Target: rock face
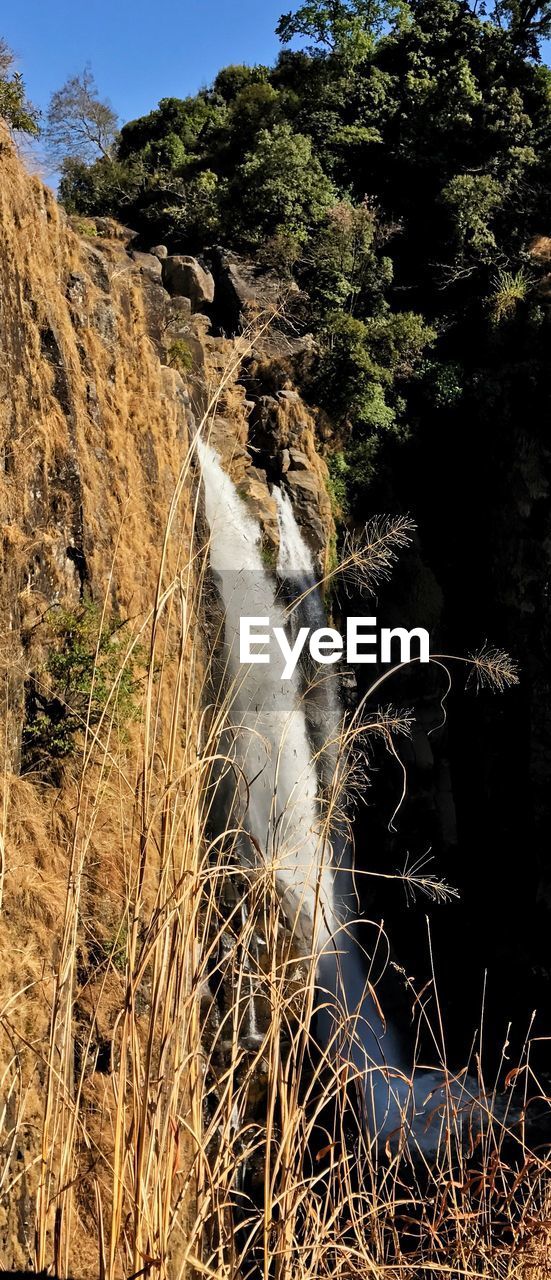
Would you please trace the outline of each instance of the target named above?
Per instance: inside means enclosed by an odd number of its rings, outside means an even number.
[[[304,297],[295,282],[281,279],[274,271],[263,270],[253,261],[219,247],[211,251],[212,270],[216,281],[216,298],[215,319],[225,334],[240,333],[261,316],[266,321],[272,317],[276,318],[274,333],[288,332],[293,335],[296,331],[296,323],[300,321]]]
[[[277,558],[279,539],[276,504],[271,491],[274,484],[286,486],[293,503],[297,520],[313,553],[319,572],[323,574],[334,535],[334,524],[327,484],[327,467],[316,448],[316,421],[289,379],[289,352],[286,344],[280,349],[276,335],[271,334],[268,341],[263,338],[252,343],[246,336],[230,339],[207,337],[205,344],[206,377],[210,385],[224,384],[210,432],[212,442],[220,455],[224,466],[238,487],[239,493],[261,524],[266,541],[268,563]]]
[[[177,838],[160,875],[159,850],[167,830],[165,798],[174,794],[165,761],[174,760],[174,790],[197,769],[196,727],[202,721],[204,622],[195,612],[203,597],[194,576],[196,537],[195,511],[202,499],[190,444],[193,429],[219,388],[207,418],[211,437],[247,505],[262,525],[268,567],[278,555],[278,523],[271,485],[284,479],[320,563],[325,557],[333,525],[323,463],[315,448],[316,423],[294,387],[293,360],[307,358],[309,344],[280,333],[257,339],[211,335],[211,317],[201,312],[215,301],[214,277],[192,258],[136,251],[131,233],[106,219],[68,225],[50,193],[24,173],[7,138],[2,137],[0,293],[0,603],[3,616],[0,718],[0,769],[3,910],[0,949],[1,998],[11,1005],[9,1034],[0,1024],[0,1075],[11,1091],[3,1142],[10,1162],[8,1178],[18,1190],[7,1203],[0,1196],[0,1252],[4,1266],[28,1270],[32,1259],[44,1113],[45,1067],[51,1047],[53,1070],[58,1079],[58,1039],[66,1018],[66,1077],[56,1095],[49,1150],[49,1188],[40,1269],[58,1272],[65,1245],[54,1259],[49,1242],[67,1237],[67,1272],[88,1280],[98,1276],[93,1191],[72,1218],[57,1162],[56,1137],[71,1112],[73,1083],[82,1078],[83,1132],[90,1125],[95,1167],[109,1187],[114,1112],[120,1058],[115,1040],[128,1004],[125,962],[118,962],[121,911],[136,891],[140,949],[158,906],[159,885],[184,885],[188,872],[174,867],[184,843]],[[173,589],[178,602],[159,605],[163,671],[182,660],[182,672],[163,696],[155,666],[150,756],[138,711],[115,757],[97,730],[98,755],[63,763],[54,783],[28,771],[25,743],[38,717],[37,705],[53,645],[43,620],[77,613],[87,601],[148,650],[153,600],[170,601]],[[151,1007],[148,963],[135,1010],[139,1042],[146,1043]],[[73,958],[58,981],[68,882],[71,886]],[[70,1182],[81,1187],[90,1173],[89,1148],[76,1144]],[[187,980],[187,956],[181,978],[166,964],[167,1009]],[[186,1113],[188,1080],[167,1056],[167,1078],[182,1077],[177,1116]],[[188,734],[182,725],[175,688],[198,709]],[[148,766],[151,810],[143,813],[134,782]],[[141,1124],[130,1087],[123,1143]],[[90,828],[76,835],[82,785],[83,807],[95,811]],[[18,1139],[12,1142],[11,1127],[20,1105],[26,1116]],[[184,625],[198,638],[189,664]],[[177,1036],[174,1050],[192,1062]],[[125,1201],[123,1222],[135,1206]],[[64,709],[54,689],[45,690]]]
[[[213,277],[210,272],[204,269],[195,258],[181,255],[170,255],[162,259],[161,265],[163,285],[172,296],[183,296],[189,298],[194,311],[199,311],[213,303],[215,287]]]
[[[32,720],[32,696],[47,679],[48,620],[66,611],[71,616],[88,600],[118,622],[141,619],[147,625],[158,576],[163,532],[189,443],[191,418],[186,384],[176,369],[164,369],[158,354],[172,304],[150,263],[127,255],[128,237],[106,222],[104,235],[75,234],[49,192],[24,172],[4,131],[0,134],[2,177],[0,188],[0,604],[2,615],[2,697],[0,713],[0,788],[6,817],[0,966],[3,1000],[11,1003],[15,1036],[26,1025],[32,1037],[34,1052],[17,1053],[16,1084],[12,1069],[14,1050],[0,1027],[0,1072],[10,1101],[1,1125],[6,1176],[16,1192],[0,1199],[0,1254],[5,1268],[32,1268],[37,1180],[37,1149],[44,1111],[44,1075],[65,889],[68,879],[77,785],[72,761],[55,787],[21,770],[21,738]],[[101,1002],[96,977],[105,972],[102,947],[91,958],[77,907],[74,913],[80,960],[90,974],[90,1006],[77,978],[69,1006],[69,1053],[76,1064],[78,1051],[73,1018],[88,1029],[94,1048],[84,1086],[91,1114],[109,1103],[105,1087],[113,1023],[108,1000]],[[100,801],[99,829],[93,834],[83,913],[93,923],[95,939],[109,932],[114,904],[123,890],[119,852],[125,837],[106,794]],[[166,544],[167,583],[178,572],[184,548],[190,548],[192,502],[185,484],[173,509],[173,525]],[[69,1274],[91,1277],[98,1274],[90,1223],[76,1229],[70,1247]],[[149,340],[148,296],[154,297],[159,326],[157,344]],[[137,749],[131,728],[125,749],[128,762]],[[26,1118],[12,1142],[23,1102]]]

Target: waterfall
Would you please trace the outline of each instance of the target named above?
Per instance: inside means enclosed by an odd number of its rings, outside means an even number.
[[[225,734],[224,751],[237,765],[240,776],[250,783],[237,788],[236,802],[240,807],[239,822],[252,839],[245,855],[252,863],[261,855],[267,868],[273,868],[286,919],[308,949],[313,945],[321,952],[334,931],[332,853],[324,839],[317,800],[318,782],[300,700],[300,691],[295,681],[281,681],[276,664],[241,666],[239,659],[239,629],[242,616],[269,617],[272,625],[285,626],[285,612],[277,598],[276,584],[262,560],[260,527],[247,510],[213,448],[198,437],[197,446],[204,482],[206,514],[210,532],[210,564],[224,607],[225,680],[230,706],[231,733]]]
[[[311,689],[298,668],[291,680],[282,681],[276,664],[242,666],[239,659],[239,634],[241,617],[269,618],[271,627],[289,624],[288,611],[262,558],[262,534],[258,522],[251,516],[213,448],[198,435],[196,443],[203,478],[211,567],[224,608],[224,685],[231,708],[220,751],[236,765],[237,782],[231,803],[236,824],[244,834],[240,849],[244,862],[272,868],[286,921],[306,950],[317,954],[317,1035],[324,1045],[353,1067],[359,1081],[366,1123],[372,1133],[387,1134],[399,1129],[403,1117],[419,1116],[418,1099],[438,1087],[436,1076],[421,1074],[412,1092],[395,1033],[386,1028],[367,988],[364,958],[351,930],[346,925],[352,877],[346,867],[348,853],[343,832],[336,827],[329,840],[323,830],[319,798],[324,769],[333,768],[342,712],[333,677],[316,679]],[[280,549],[277,570],[289,600],[297,602],[294,625],[326,626],[324,605],[317,587],[312,557],[297,524],[289,496],[274,488],[280,527]],[[421,1128],[416,1137],[428,1152],[435,1140],[422,1132],[425,1118],[421,1109]],[[342,1029],[341,1009],[349,1011],[348,1028]]]

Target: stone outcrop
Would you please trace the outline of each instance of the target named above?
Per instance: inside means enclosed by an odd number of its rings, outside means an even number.
[[[210,428],[211,439],[228,471],[255,518],[260,521],[266,539],[268,563],[276,560],[279,540],[276,505],[270,489],[274,483],[286,487],[293,502],[297,519],[314,554],[320,573],[324,570],[334,533],[334,525],[327,485],[327,467],[316,448],[316,421],[297,391],[289,385],[272,395],[265,389],[281,379],[288,384],[286,356],[268,355],[264,347],[244,335],[233,339],[207,337],[205,341],[205,374],[210,385],[224,384]]]
[[[136,250],[131,250],[130,256],[139,268],[141,273],[156,280],[161,280],[162,271],[161,262],[156,254],[152,253],[143,253]]]
[[[219,247],[209,252],[212,270],[216,283],[216,302],[213,313],[216,324],[228,335],[242,332],[261,321],[263,326],[270,326],[272,336],[283,333],[294,336],[304,320],[306,298],[294,280],[282,278],[274,271],[259,266],[257,262]]]
[[[169,255],[161,259],[162,281],[166,289],[172,296],[177,295],[186,297],[190,299],[193,311],[200,311],[214,301],[214,280],[211,274],[193,257],[181,255]]]

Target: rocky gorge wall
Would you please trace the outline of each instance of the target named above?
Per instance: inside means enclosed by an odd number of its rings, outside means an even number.
[[[6,134],[0,141],[0,477],[2,646],[0,651],[2,772],[0,1010],[3,1035],[0,1070],[11,1084],[3,1125],[3,1198],[0,1203],[0,1258],[5,1267],[48,1263],[46,1240],[66,1237],[65,1264],[79,1275],[98,1273],[84,1194],[76,1191],[77,1223],[72,1232],[49,1226],[53,1201],[40,1210],[40,1167],[50,1177],[42,1139],[47,1075],[61,1071],[61,1031],[69,1026],[64,1088],[69,1095],[84,1042],[94,1065],[82,1084],[91,1131],[99,1149],[111,1150],[112,1105],[109,1076],[114,1032],[124,999],[123,973],[103,962],[114,950],[121,904],[128,892],[137,827],[131,806],[124,817],[120,786],[142,788],[144,723],[130,723],[116,770],[106,748],[101,766],[91,763],[84,790],[78,764],[70,757],[48,778],[40,774],[24,751],[33,717],[53,700],[48,665],[51,618],[74,613],[87,601],[148,649],[154,601],[175,588],[191,593],[187,639],[164,640],[163,664],[180,672],[181,701],[201,703],[201,575],[192,566],[194,544],[202,538],[200,485],[189,447],[196,424],[210,403],[209,432],[227,470],[264,531],[266,564],[276,565],[279,529],[269,482],[284,475],[301,524],[321,569],[334,535],[325,466],[316,448],[315,422],[294,386],[296,363],[308,358],[312,339],[294,339],[272,325],[271,306],[251,295],[230,263],[213,275],[196,260],[169,256],[162,246],[147,254],[133,249],[133,234],[106,219],[68,221],[49,191],[25,173]],[[174,774],[193,756],[200,713],[179,725],[159,677],[151,758],[164,723],[171,738]],[[156,845],[139,883],[154,904],[158,873]],[[83,806],[95,815],[75,864],[76,834]],[[51,1152],[68,1122],[61,1095],[59,1126],[50,1116]],[[228,315],[228,283],[239,322],[226,337],[220,319]],[[193,630],[195,649],[179,669],[176,649],[188,644]],[[73,960],[64,970],[59,957],[70,934]],[[35,1247],[38,1218],[42,1244]]]

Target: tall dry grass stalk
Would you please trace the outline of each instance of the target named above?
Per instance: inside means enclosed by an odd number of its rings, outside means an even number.
[[[538,1088],[532,1074],[529,1035],[514,1081],[521,1094],[521,1117],[483,1080],[480,1060],[473,1067],[484,1102],[475,1105],[469,1081],[458,1087],[448,1072],[446,1096],[435,1103],[436,1155],[428,1159],[406,1127],[393,1144],[368,1133],[362,1121],[356,1068],[336,1053],[336,1043],[320,1049],[312,1035],[316,964],[283,919],[272,866],[245,869],[236,857],[240,826],[220,832],[213,818],[216,781],[229,765],[220,755],[219,738],[232,719],[232,686],[218,704],[208,694],[216,685],[212,656],[223,620],[214,613],[205,641],[204,602],[208,597],[208,541],[201,515],[200,490],[192,446],[183,465],[165,529],[155,600],[129,640],[125,663],[142,644],[148,644],[139,740],[131,749],[117,737],[117,675],[99,725],[84,725],[47,1047],[14,1019],[13,1001],[2,1009],[2,1030],[10,1046],[3,1082],[1,1194],[16,1197],[21,1174],[13,1174],[12,1155],[25,1128],[28,1092],[39,1087],[44,1097],[38,1156],[31,1156],[24,1176],[35,1177],[34,1242],[36,1269],[64,1276],[133,1277],[288,1280],[441,1276],[538,1280],[546,1274],[544,1241],[549,1240],[546,1157],[528,1150],[523,1118]],[[329,746],[335,766],[324,800],[325,835],[342,821],[368,733],[380,734],[396,756],[396,735],[408,729],[407,719],[388,710],[362,720],[362,708]],[[362,573],[370,586],[406,539],[407,527],[400,521],[394,542],[390,525],[345,552],[343,573]],[[111,926],[98,939],[89,903],[96,876],[97,839],[107,811],[113,885],[98,892]],[[429,1021],[428,994],[410,989],[420,1029],[433,1036],[434,1063],[446,1075],[445,1037],[440,1019]],[[176,572],[166,570],[175,514],[182,500],[193,506],[192,539],[180,548]],[[423,870],[409,869],[410,887],[444,893],[445,887]],[[9,809],[3,811],[0,872],[10,857]],[[222,388],[211,395],[201,427],[207,434]],[[486,677],[497,660],[486,653],[475,660]],[[342,1008],[342,1021],[350,1026],[359,1011]],[[508,677],[500,654],[497,680]],[[385,949],[379,925],[378,955]]]

